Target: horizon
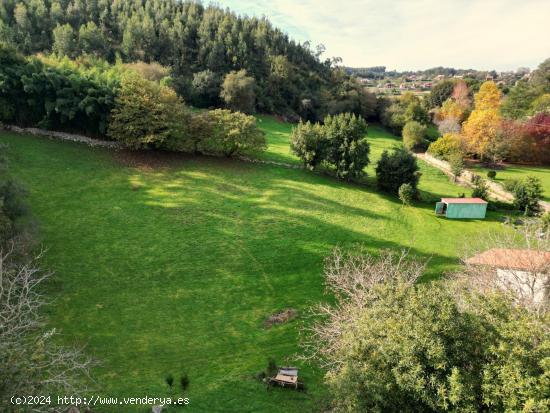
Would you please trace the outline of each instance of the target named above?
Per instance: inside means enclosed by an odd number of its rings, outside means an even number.
[[[240,15],[267,17],[273,25],[286,33],[294,40],[300,42],[310,41],[313,48],[320,43],[327,47],[323,57],[341,57],[343,66],[357,68],[363,67],[386,66],[387,71],[417,71],[440,67],[503,72],[525,67],[535,70],[541,62],[550,57],[550,44],[541,39],[550,39],[550,25],[546,23],[550,12],[550,2],[539,0],[528,0],[520,3],[512,0],[468,0],[464,2],[421,0],[413,4],[404,0],[384,2],[353,0],[347,2],[345,8],[328,0],[305,0],[296,5],[290,0],[257,1],[249,0],[224,0],[205,3],[227,8]],[[508,50],[513,52],[514,56],[509,56]],[[493,23],[486,24],[490,17]],[[436,15],[436,19],[425,18]]]

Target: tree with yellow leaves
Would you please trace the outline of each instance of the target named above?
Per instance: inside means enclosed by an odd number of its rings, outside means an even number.
[[[493,153],[490,149],[498,138],[501,122],[501,118],[499,112],[501,93],[494,82],[490,81],[482,84],[479,91],[474,97],[475,107],[470,116],[463,126],[463,136],[467,150],[482,159],[486,159],[492,157]]]
[[[474,97],[475,106],[475,110],[488,110],[493,109],[497,110],[500,106],[501,97],[501,93],[496,84],[492,81],[487,81],[482,84],[478,92]]]
[[[435,118],[437,123],[443,122],[445,120],[453,120],[460,124],[464,119],[466,112],[467,108],[461,105],[451,98],[450,98],[445,101],[441,107],[437,112]]]

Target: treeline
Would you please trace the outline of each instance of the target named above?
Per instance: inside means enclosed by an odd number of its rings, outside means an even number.
[[[41,57],[24,58],[11,48],[0,45],[0,122],[25,126],[37,126],[42,128],[82,133],[118,141],[131,148],[152,148],[200,154],[232,156],[260,151],[266,148],[266,137],[257,127],[254,117],[238,112],[220,109],[211,111],[192,112],[170,86],[171,78],[164,76],[166,69],[156,64],[125,65],[120,63],[113,65],[96,58],[84,58],[74,62],[67,58]]]
[[[124,66],[112,66],[101,60],[74,62],[67,59],[53,59],[25,58],[9,47],[0,45],[0,122],[25,126],[37,126],[41,128],[77,132],[98,136],[105,134],[109,116],[115,104],[115,99],[122,75],[125,70]]]
[[[320,119],[330,113],[336,113],[342,104],[359,112],[357,95],[362,95],[360,86],[351,84],[354,93],[342,89],[341,79],[344,73],[334,73],[331,59],[321,61],[322,47],[312,50],[308,43],[298,44],[264,18],[241,17],[215,6],[206,7],[195,1],[157,0],[5,0],[0,5],[0,37],[26,55],[43,52],[75,58],[83,54],[92,55],[114,63],[118,56],[124,62],[157,62],[170,68],[174,88],[187,102],[200,107],[220,106],[223,102],[222,86],[228,73],[243,71],[252,79],[253,96],[252,109],[308,119]]]
[[[429,150],[433,155],[449,161],[454,158],[474,158],[488,164],[495,165],[506,161],[545,164],[550,164],[550,59],[546,59],[528,78],[517,81],[507,94],[493,81],[483,82],[474,78],[456,79],[447,79],[435,85],[427,96],[422,99],[410,92],[394,98],[378,97],[377,110],[379,121],[394,133],[403,136],[405,146],[412,150]],[[431,125],[437,126],[437,131]]]
[[[490,164],[495,165],[504,161],[550,164],[550,59],[546,59],[527,79],[519,80],[505,97],[494,81],[485,82],[477,89],[463,81],[443,81],[426,101],[433,104],[430,113],[442,136],[439,140],[430,145],[429,151],[436,156],[448,160],[454,157],[473,157]]]
[[[397,70],[386,71],[386,66],[375,66],[371,67],[355,68],[350,67],[346,67],[346,72],[353,75],[360,77],[379,79],[386,77],[395,77],[410,76],[414,75],[423,78],[431,78],[440,75],[446,76],[465,75],[475,78],[479,78],[484,77],[488,74],[494,76],[498,75],[494,70],[490,71],[480,71],[472,69],[459,69],[443,67],[436,67],[423,70],[411,71],[395,71]]]

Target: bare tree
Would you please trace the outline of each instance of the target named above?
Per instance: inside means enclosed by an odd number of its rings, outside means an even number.
[[[37,405],[32,406],[32,411],[52,411],[56,409],[57,395],[78,395],[84,390],[89,378],[88,370],[92,361],[84,356],[80,350],[60,346],[54,343],[55,330],[45,330],[41,309],[48,303],[39,288],[52,274],[42,271],[38,265],[43,253],[30,260],[22,261],[13,258],[17,255],[17,245],[12,242],[8,248],[0,251],[0,411],[12,411],[16,406],[12,405],[10,400],[11,396],[46,395],[52,396],[51,403],[43,406]]]
[[[538,220],[527,221],[521,226],[511,230],[492,233],[480,238],[475,244],[465,248],[463,260],[464,265],[454,276],[460,283],[462,287],[484,293],[499,291],[508,296],[517,304],[537,313],[545,313],[550,307],[549,299],[550,283],[550,231],[545,231]]]
[[[379,257],[360,251],[356,253],[343,251],[339,248],[335,248],[330,256],[326,259],[325,266],[326,291],[336,298],[336,303],[331,305],[326,303],[320,304],[313,309],[313,316],[319,320],[306,330],[307,339],[304,343],[306,354],[305,358],[317,359],[325,367],[333,367],[344,362],[333,356],[340,353],[341,337],[355,323],[363,309],[367,307],[377,299],[377,287],[383,285],[392,285],[397,289],[405,289],[413,286],[416,281],[423,275],[427,263],[413,260],[408,257],[408,249],[397,252],[386,250],[381,251]]]

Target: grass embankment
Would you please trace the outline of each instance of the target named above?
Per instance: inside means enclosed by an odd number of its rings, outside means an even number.
[[[309,390],[306,394],[281,389],[269,392],[251,377],[265,367],[268,356],[282,364],[297,351],[300,319],[266,330],[264,320],[274,312],[292,306],[301,316],[310,305],[323,299],[322,262],[334,246],[364,245],[373,252],[381,248],[410,248],[413,254],[430,259],[428,278],[436,277],[456,264],[459,247],[483,231],[500,227],[491,213],[486,221],[455,221],[434,217],[432,203],[403,208],[397,199],[376,192],[375,188],[347,184],[302,170],[220,159],[180,157],[141,157],[41,138],[1,133],[0,141],[9,144],[9,155],[14,175],[28,188],[33,213],[40,223],[41,242],[49,249],[44,264],[57,273],[47,287],[55,302],[48,308],[49,325],[61,331],[60,341],[85,345],[86,351],[102,363],[93,370],[100,394],[112,396],[170,396],[163,379],[168,374],[188,373],[191,384],[187,395],[192,403],[181,411],[198,412],[301,412],[313,410],[324,391],[319,370],[295,361]],[[271,144],[265,157],[280,161],[298,161],[288,152],[288,125],[268,119],[262,122]],[[451,184],[441,172],[423,165],[421,189],[432,196],[452,196],[463,190]],[[375,126],[369,130],[373,160],[397,139]],[[132,407],[116,411],[151,411],[147,408]]]

